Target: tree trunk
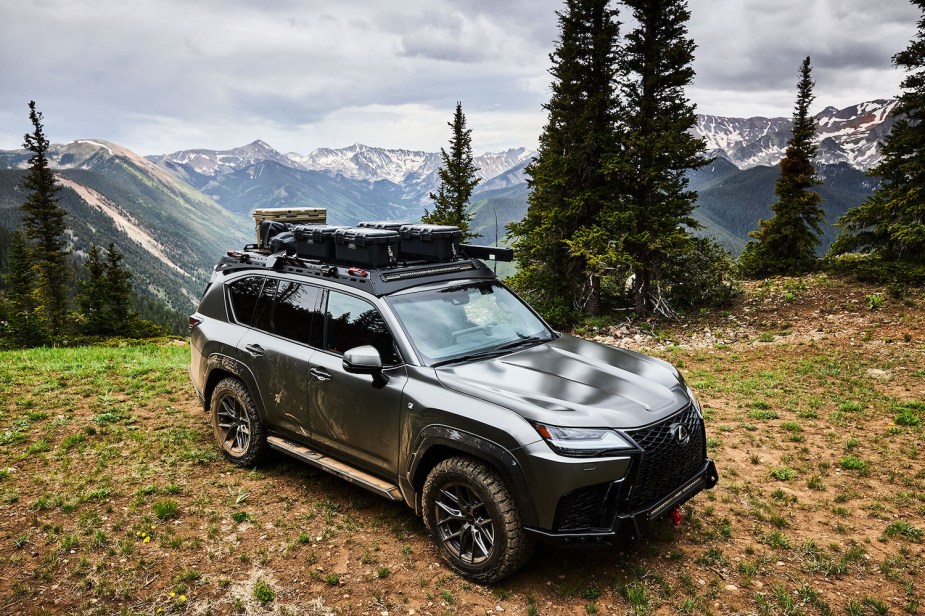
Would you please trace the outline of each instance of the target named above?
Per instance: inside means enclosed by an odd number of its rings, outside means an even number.
[[[589,274],[588,285],[587,298],[584,312],[589,315],[598,317],[601,313],[601,301],[600,276],[596,274]]]
[[[649,272],[644,268],[637,268],[634,273],[635,276],[632,290],[635,304],[635,311],[639,317],[644,317],[648,316],[649,310],[648,293],[649,295]]]

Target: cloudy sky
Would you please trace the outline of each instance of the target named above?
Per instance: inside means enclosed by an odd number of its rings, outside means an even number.
[[[545,118],[541,107],[549,93],[548,57],[558,34],[555,14],[565,3],[560,0],[185,0],[0,0],[0,149],[19,148],[29,127],[27,104],[33,98],[45,116],[45,132],[54,143],[81,138],[105,138],[145,155],[194,148],[226,149],[262,139],[281,151],[307,153],[319,147],[342,147],[358,142],[376,146],[436,151],[449,140],[448,122],[457,99],[462,101],[477,153],[535,144]],[[688,93],[700,113],[741,116],[791,116],[801,58],[811,55],[817,96],[813,111],[897,95],[903,74],[891,65],[891,57],[913,38],[919,12],[906,0],[689,0],[692,17],[688,28],[698,47],[695,63],[696,80]]]

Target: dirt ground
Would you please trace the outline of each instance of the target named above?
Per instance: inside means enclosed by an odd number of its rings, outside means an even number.
[[[616,325],[577,333],[602,342],[642,350],[677,364],[705,406],[709,452],[719,468],[720,485],[687,503],[680,527],[665,523],[629,551],[571,551],[541,547],[523,570],[493,587],[471,584],[442,565],[421,521],[402,504],[391,503],[326,474],[279,456],[252,470],[232,467],[216,455],[209,424],[184,374],[185,345],[163,350],[162,363],[149,363],[151,350],[118,349],[74,358],[84,373],[62,363],[47,369],[36,355],[0,353],[0,613],[201,614],[845,614],[922,613],[925,514],[925,352],[925,301],[919,291],[895,291],[820,276],[748,285],[744,298],[727,311],[706,312],[684,321]]]

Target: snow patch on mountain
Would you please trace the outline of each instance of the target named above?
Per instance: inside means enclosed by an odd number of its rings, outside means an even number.
[[[244,167],[270,159],[286,166],[300,168],[297,164],[262,140],[257,140],[247,145],[223,151],[218,151],[203,149],[186,150],[164,155],[146,157],[152,162],[161,167],[173,172],[176,165],[184,166],[201,175],[212,177],[236,171]]]
[[[899,101],[880,99],[840,109],[829,106],[815,116],[818,151],[816,162],[830,164],[845,162],[858,169],[867,170],[880,160],[880,142],[889,132],[895,120],[891,115]],[[723,157],[742,169],[762,165],[775,166],[785,155],[786,145],[792,134],[792,121],[788,118],[736,118],[705,115],[698,115],[696,124],[691,133],[705,140],[710,155]]]

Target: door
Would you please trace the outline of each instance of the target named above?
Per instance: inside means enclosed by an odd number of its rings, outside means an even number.
[[[318,443],[352,458],[356,463],[389,476],[397,473],[400,436],[400,419],[402,390],[407,380],[406,371],[397,352],[392,336],[377,309],[369,301],[344,293],[330,290],[327,294],[324,334],[321,349],[311,357],[310,393],[312,404],[310,422],[312,437]],[[346,350],[363,345],[376,346],[382,358],[386,383],[369,375],[350,374],[343,369],[343,355]]]
[[[241,355],[251,366],[271,426],[297,435],[307,440],[310,436],[309,417],[310,413],[309,380],[312,356],[316,352],[311,346],[313,335],[321,339],[322,323],[318,310],[321,293],[317,287],[286,280],[267,278],[255,310],[252,326],[238,344]]]

